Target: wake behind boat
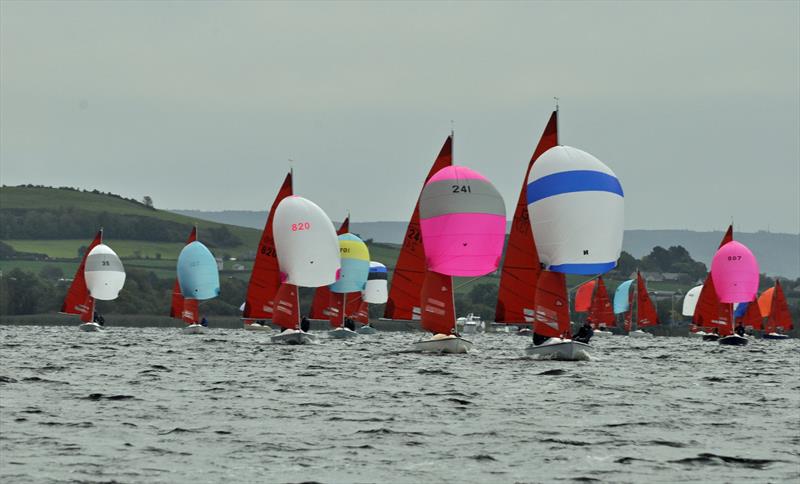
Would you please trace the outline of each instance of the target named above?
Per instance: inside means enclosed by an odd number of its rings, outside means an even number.
[[[243,328],[247,331],[267,332],[271,332],[274,330],[270,327],[266,323],[262,324],[258,322],[253,322],[251,323],[245,323]]]

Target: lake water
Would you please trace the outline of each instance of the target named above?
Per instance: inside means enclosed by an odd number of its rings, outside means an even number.
[[[267,334],[213,328],[207,335],[182,335],[175,329],[112,328],[103,334],[81,333],[74,327],[26,327],[0,326],[0,480],[10,483],[87,482],[387,482],[677,482],[797,482],[800,477],[800,344],[796,341],[756,341],[746,347],[726,347],[685,338],[630,339],[626,337],[595,338],[594,359],[581,362],[536,361],[520,355],[529,339],[509,334],[490,334],[474,337],[476,352],[466,355],[422,355],[403,352],[419,333],[383,333],[350,341],[328,340],[317,346],[291,347],[271,345]]]

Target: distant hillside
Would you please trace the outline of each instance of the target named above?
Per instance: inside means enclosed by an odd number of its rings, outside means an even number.
[[[693,258],[708,265],[723,235],[723,232],[699,232],[684,230],[628,230],[625,234],[623,249],[639,259],[648,253],[657,245],[667,248],[674,245],[680,245],[686,248]],[[800,234],[758,233],[735,233],[736,239],[749,246],[758,257],[762,272],[794,279],[800,277]],[[266,212],[250,211],[226,211],[212,212],[189,210],[175,210],[175,212],[188,216],[225,223],[233,223],[262,230],[266,220]],[[366,239],[370,238],[377,242],[397,244],[401,243],[406,229],[406,222],[356,222],[351,223],[352,230]]]

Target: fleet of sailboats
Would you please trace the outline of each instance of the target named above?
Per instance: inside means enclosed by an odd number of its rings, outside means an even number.
[[[617,286],[612,303],[602,275],[615,267],[621,250],[625,200],[620,182],[610,168],[588,152],[559,144],[558,108],[551,115],[527,165],[505,245],[506,212],[503,198],[487,178],[466,167],[453,165],[453,135],[448,136],[429,171],[411,215],[392,276],[386,266],[370,259],[369,248],[350,228],[349,214],[337,231],[326,213],[312,201],[294,194],[292,172],[287,174],[271,206],[256,254],[241,313],[245,330],[270,332],[275,325],[283,331],[271,338],[274,343],[303,344],[316,341],[308,320],[330,320],[330,337],[338,338],[375,333],[369,319],[369,304],[386,304],[382,320],[416,321],[432,335],[412,344],[412,349],[424,352],[467,353],[474,344],[457,333],[453,277],[480,277],[499,270],[500,279],[493,325],[514,325],[533,334],[533,343],[525,349],[526,355],[570,360],[586,358],[591,347],[586,340],[573,340],[567,275],[591,276],[575,292],[574,311],[585,314],[595,336],[611,336],[620,314],[623,328],[630,337],[653,337],[645,329],[659,324],[658,314],[641,273]],[[690,335],[727,344],[746,344],[747,336],[735,333],[761,331],[766,339],[784,339],[794,324],[780,282],[757,297],[758,267],[752,252],[734,239],[731,225],[722,239],[705,282],[685,293],[681,314],[692,319]],[[101,229],[85,252],[60,311],[80,316],[82,331],[102,330],[102,318],[95,312],[95,300],[114,300],[124,285],[125,273],[120,258],[103,242]],[[169,316],[185,323],[184,332],[203,333],[207,329],[200,321],[199,301],[219,296],[219,274],[214,256],[198,239],[195,226],[179,256]],[[316,289],[307,318],[300,312],[299,286]]]

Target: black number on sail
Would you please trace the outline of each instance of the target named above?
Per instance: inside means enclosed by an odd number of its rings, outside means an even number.
[[[471,186],[467,185],[452,185],[452,192],[455,193],[471,193]]]

